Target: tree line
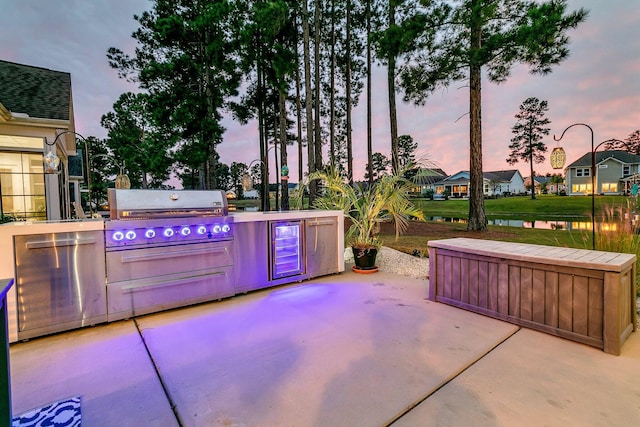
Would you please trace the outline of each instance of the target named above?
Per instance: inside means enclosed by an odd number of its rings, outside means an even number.
[[[108,49],[107,60],[120,77],[137,84],[139,92],[123,94],[101,121],[109,133],[103,147],[117,168],[124,167],[134,186],[157,188],[174,172],[186,188],[215,188],[221,186],[221,163],[216,149],[223,140],[225,114],[240,123],[257,122],[260,158],[257,166],[261,176],[269,176],[268,150],[275,146],[280,165],[288,165],[290,152],[297,158],[299,177],[330,166],[342,171],[347,180],[353,183],[353,110],[365,93],[367,106],[367,181],[373,182],[384,159],[372,152],[371,88],[373,66],[386,66],[391,140],[389,164],[392,174],[402,169],[395,94],[401,93],[404,100],[421,106],[433,91],[462,80],[469,86],[469,137],[471,188],[468,228],[486,230],[482,178],[481,75],[496,83],[505,82],[514,64],[528,64],[532,73],[545,74],[569,55],[567,30],[577,27],[587,17],[587,10],[567,11],[566,1],[484,0],[302,0],[153,0],[150,10],[134,17],[140,27],[131,35],[138,42],[134,53],[127,53],[115,47]],[[282,208],[288,208],[288,188],[282,185]],[[318,193],[318,182],[311,182],[309,190],[312,202]],[[262,197],[262,209],[269,209],[269,197]],[[269,189],[263,179],[262,195]],[[286,170],[274,171],[286,177]]]

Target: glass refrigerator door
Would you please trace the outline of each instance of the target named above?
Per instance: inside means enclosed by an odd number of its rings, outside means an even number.
[[[294,222],[272,223],[272,279],[292,276],[304,273],[304,267],[302,253],[302,223],[299,221]]]

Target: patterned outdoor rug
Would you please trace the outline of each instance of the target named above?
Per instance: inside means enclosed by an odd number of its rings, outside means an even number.
[[[12,427],[77,427],[81,426],[81,397],[77,396],[48,404],[40,408],[34,409],[13,417]]]

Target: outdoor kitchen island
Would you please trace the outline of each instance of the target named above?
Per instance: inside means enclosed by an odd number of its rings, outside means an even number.
[[[164,210],[157,217],[146,220],[140,217],[129,219],[123,214],[105,221],[100,219],[61,221],[8,223],[0,226],[0,246],[3,252],[0,268],[1,277],[14,278],[16,283],[7,296],[9,341],[14,342],[63,331],[136,316],[201,302],[218,300],[262,288],[306,280],[310,278],[344,271],[344,236],[343,213],[339,211],[300,211],[227,213],[225,200],[219,215],[184,215],[195,210],[187,206],[183,215],[169,216],[174,210]],[[176,191],[168,195],[173,197],[175,192],[184,199],[187,194]]]
[[[344,271],[344,215],[342,211],[330,210],[304,210],[300,211],[281,211],[232,213],[235,236],[235,287],[237,292],[244,292],[276,285],[309,279],[315,277]]]

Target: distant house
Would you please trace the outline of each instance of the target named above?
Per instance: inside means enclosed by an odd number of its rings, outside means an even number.
[[[551,178],[544,176],[534,176],[534,186],[536,194],[541,194],[543,189],[546,187],[547,192],[549,192]],[[529,176],[524,179],[524,183],[525,191],[529,193],[531,185],[531,177]]]
[[[71,202],[79,200],[79,182],[82,177],[71,177],[68,172],[68,159],[77,154],[75,136],[71,133],[60,134],[66,131],[75,131],[74,123],[70,73],[62,72],[4,61],[0,61],[0,136],[0,213],[22,220],[66,219],[71,217]],[[50,152],[55,153],[61,161],[58,173],[44,173],[44,155]]]
[[[555,183],[550,180],[548,185],[549,193],[554,194],[559,194],[563,192],[567,193],[566,192],[566,185],[564,181],[559,183]]]
[[[618,150],[610,150],[595,153],[595,194],[627,194],[635,182],[640,182],[640,155],[635,155],[626,151]],[[581,195],[592,194],[592,154],[590,151],[565,168],[565,181],[568,195]]]
[[[516,194],[524,192],[524,179],[518,170],[503,170],[501,171],[491,171],[483,173],[483,194],[486,196],[492,196],[510,194]],[[443,194],[448,193],[450,197],[468,197],[470,185],[470,171],[459,171],[459,172],[444,179],[431,184],[431,188],[434,190],[435,194]]]
[[[412,190],[411,193],[420,195],[424,196],[428,189],[433,189],[432,184],[441,180],[447,176],[446,172],[440,168],[419,168],[417,172],[411,179],[415,186]]]
[[[243,198],[248,199],[258,199],[260,195],[258,190],[254,189],[251,190],[243,191]]]

